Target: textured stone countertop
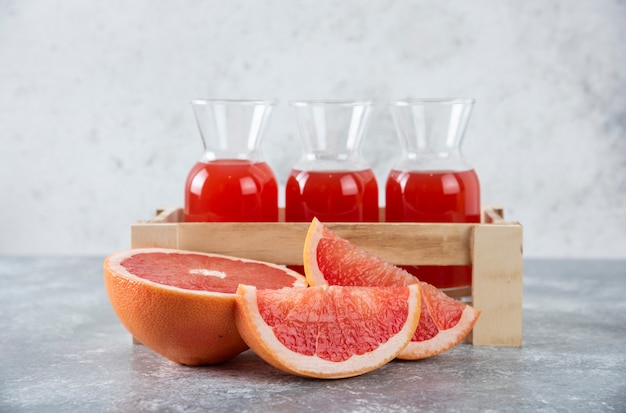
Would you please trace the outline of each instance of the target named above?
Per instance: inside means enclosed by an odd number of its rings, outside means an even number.
[[[626,261],[584,261],[526,260],[524,274],[524,347],[481,347],[462,344],[438,357],[416,362],[394,361],[373,372],[355,378],[336,380],[312,380],[288,375],[269,366],[249,350],[226,364],[214,367],[191,368],[172,363],[141,345],[134,345],[110,307],[102,281],[101,258],[32,258],[0,257],[0,411],[55,412],[202,412],[206,411],[271,412],[383,412],[448,411],[463,412],[486,411],[509,412],[626,411]]]

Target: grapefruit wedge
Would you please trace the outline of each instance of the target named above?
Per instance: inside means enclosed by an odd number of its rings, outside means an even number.
[[[115,252],[104,260],[104,282],[111,305],[124,327],[139,341],[157,353],[177,363],[188,365],[217,364],[229,360],[248,348],[236,329],[234,314],[236,288],[241,283],[252,284],[261,289],[276,289],[286,287],[307,287],[306,281],[302,275],[274,264],[220,255],[180,250],[156,248],[146,248]]]
[[[407,272],[367,252],[359,247],[340,237],[316,219],[312,220],[305,241],[303,255],[305,276],[309,285],[380,286],[402,286],[419,284],[422,296],[420,321],[410,342],[398,355],[398,359],[415,360],[430,357],[441,353],[457,345],[470,333],[481,312],[466,304],[451,298],[432,285],[420,281]]]
[[[271,365],[285,372],[306,377],[331,379],[350,377],[370,372],[395,358],[405,347],[413,335],[419,319],[420,307],[420,290],[417,285],[393,288],[387,287],[359,287],[323,286],[304,288],[285,288],[278,290],[259,290],[253,286],[239,285],[235,315],[237,327],[244,340],[254,352]]]

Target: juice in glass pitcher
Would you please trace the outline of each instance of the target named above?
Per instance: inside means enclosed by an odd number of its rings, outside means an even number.
[[[274,173],[262,157],[259,144],[269,115],[274,103],[269,101],[215,100],[193,100],[192,104],[204,146],[204,155],[191,169],[186,180],[184,218],[186,222],[270,222],[278,220],[278,185]]]
[[[461,144],[473,103],[472,99],[455,98],[451,99],[413,99],[391,102],[391,110],[403,148],[403,158],[393,166],[388,176],[385,191],[386,197],[385,220],[389,222],[466,223],[479,223],[481,211],[480,202],[480,185],[476,172],[465,160],[461,152]],[[419,279],[433,285],[460,299],[469,299],[471,295],[472,266],[438,266],[423,265],[403,267]]]
[[[285,220],[291,222],[307,222],[315,218],[323,222],[378,222],[378,186],[373,170],[362,158],[359,151],[371,105],[370,101],[300,101],[291,103],[295,109],[304,151],[302,158],[293,168],[286,183],[285,198]]]
[[[286,197],[289,206],[286,210],[286,220],[294,222],[299,221],[310,221],[315,217],[324,222],[374,222],[378,220],[378,186],[373,172],[370,168],[356,171],[310,171],[293,169],[286,183]]]

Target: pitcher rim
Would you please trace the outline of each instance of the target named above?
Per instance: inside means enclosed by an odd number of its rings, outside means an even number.
[[[450,104],[474,104],[476,100],[474,98],[464,97],[442,97],[440,98],[407,98],[395,100],[392,100],[388,103],[392,106],[405,106],[419,104],[443,104],[441,105]]]
[[[274,106],[277,104],[277,100],[267,99],[235,99],[213,98],[195,98],[191,100],[191,104],[196,105],[220,104],[229,105],[235,104],[250,105],[265,105]]]
[[[316,106],[330,105],[337,106],[373,106],[374,104],[373,100],[336,99],[300,99],[288,101],[290,105],[295,107]]]

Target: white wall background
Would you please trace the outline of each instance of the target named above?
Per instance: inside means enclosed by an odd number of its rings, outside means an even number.
[[[309,98],[359,98],[379,101],[366,136],[364,154],[382,182],[400,149],[385,102],[400,97],[470,96],[478,99],[465,140],[465,153],[480,175],[484,203],[504,204],[508,218],[524,224],[526,257],[599,257],[626,258],[626,3],[622,0],[333,1],[327,0],[268,1],[140,0],[131,1],[41,0],[0,0],[0,254],[105,254],[129,246],[129,225],[136,220],[150,218],[159,205],[182,205],[185,174],[201,153],[201,144],[188,100],[197,97],[238,98],[277,98],[281,103],[273,114],[263,148],[282,185],[301,150],[289,100]]]

